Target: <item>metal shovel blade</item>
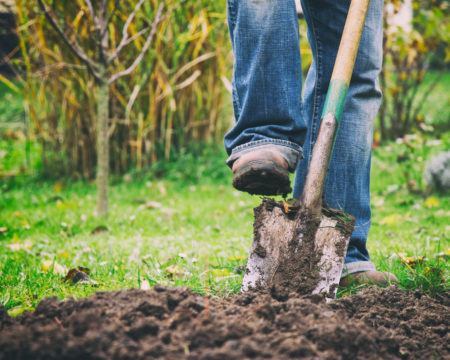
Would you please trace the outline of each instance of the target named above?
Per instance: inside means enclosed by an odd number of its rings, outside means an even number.
[[[242,285],[242,291],[264,288],[270,286],[283,286],[290,292],[295,292],[299,294],[323,294],[327,300],[334,299],[342,271],[350,235],[353,230],[354,219],[339,211],[324,208],[320,217],[320,222],[310,221],[304,216],[300,216],[296,212],[285,213],[283,204],[272,199],[264,199],[262,204],[255,210],[254,236],[247,263]]]

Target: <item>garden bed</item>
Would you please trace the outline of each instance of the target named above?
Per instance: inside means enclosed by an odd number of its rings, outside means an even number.
[[[97,293],[84,299],[59,301],[55,298],[46,299],[39,303],[34,312],[25,312],[21,317],[11,318],[4,308],[0,308],[0,359],[113,359],[159,358],[166,359],[260,359],[265,358],[286,359],[290,358],[345,359],[408,359],[449,358],[450,292],[443,292],[433,298],[414,292],[405,292],[394,286],[383,289],[372,287],[328,304],[317,296],[298,297],[292,294],[282,301],[274,299],[269,292],[240,294],[224,299],[207,298],[184,288],[165,288],[157,286],[149,291],[137,290]]]

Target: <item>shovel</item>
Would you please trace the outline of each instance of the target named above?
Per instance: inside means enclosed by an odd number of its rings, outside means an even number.
[[[273,296],[280,299],[287,298],[291,292],[304,295],[320,294],[328,301],[335,298],[344,263],[349,240],[354,228],[355,219],[341,211],[329,208],[322,200],[325,181],[335,139],[342,113],[366,16],[369,0],[353,0],[350,6],[323,110],[321,123],[301,197],[292,205],[265,198],[260,206],[255,209],[254,236],[247,263],[242,285],[242,291],[270,287]]]

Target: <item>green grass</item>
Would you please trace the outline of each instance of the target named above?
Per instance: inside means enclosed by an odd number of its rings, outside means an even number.
[[[32,308],[44,297],[55,296],[62,299],[71,296],[77,298],[87,296],[95,291],[142,287],[144,283],[190,287],[199,293],[220,296],[225,296],[239,291],[242,274],[252,237],[252,208],[260,204],[260,199],[234,190],[231,186],[231,172],[224,166],[224,153],[211,152],[202,156],[187,155],[178,163],[156,165],[151,171],[135,173],[120,181],[115,179],[111,188],[111,210],[107,221],[100,221],[95,214],[95,184],[83,182],[47,182],[17,179],[3,186],[0,195],[1,226],[0,243],[0,301],[13,315]],[[416,289],[432,294],[448,286],[432,271],[425,275],[428,267],[438,268],[448,277],[448,260],[434,258],[436,254],[449,248],[449,198],[440,194],[423,195],[411,194],[406,185],[408,180],[415,180],[422,191],[421,174],[426,160],[440,150],[450,147],[450,134],[438,142],[419,138],[407,144],[392,144],[375,150],[373,162],[373,225],[368,244],[373,260],[379,269],[391,271],[397,275],[403,288]],[[62,275],[53,272],[59,265],[68,269],[80,266],[88,267],[99,286],[64,283]],[[425,256],[428,260],[423,266],[410,270],[394,255],[399,252]],[[100,225],[105,225],[110,231],[94,235],[90,232]],[[358,287],[340,289],[340,296],[356,291]],[[50,260],[52,267],[44,272],[43,263]]]

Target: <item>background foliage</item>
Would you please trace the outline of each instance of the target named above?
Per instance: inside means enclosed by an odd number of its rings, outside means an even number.
[[[394,28],[389,25],[389,18],[385,16],[384,27],[384,64],[380,78],[384,98],[379,115],[379,129],[382,140],[395,139],[408,133],[414,128],[432,132],[434,126],[440,129],[450,129],[450,113],[449,98],[443,95],[436,111],[431,111],[424,106],[430,95],[441,80],[450,63],[450,28],[449,5],[447,1],[435,1],[412,1],[413,14],[411,28],[398,27]],[[393,6],[396,12],[402,4],[402,1],[396,0],[389,0],[388,4]]]
[[[165,3],[170,11],[158,27],[157,36],[141,65],[130,75],[111,86],[110,118],[110,166],[113,173],[119,174],[144,168],[161,160],[172,159],[192,150],[192,144],[221,144],[223,135],[232,122],[230,82],[233,61],[226,23],[226,3],[197,0],[181,2],[170,0]],[[5,113],[16,125],[13,129],[24,129],[19,137],[27,139],[23,151],[34,149],[32,154],[27,153],[27,164],[44,175],[92,178],[95,172],[96,156],[96,130],[93,80],[79,61],[68,49],[46,21],[35,1],[16,0],[18,29],[22,57],[14,60],[19,77],[15,82],[5,81],[0,91],[7,90],[24,96],[26,116],[17,116],[16,105],[9,102]],[[450,128],[450,98],[446,89],[450,80],[448,69],[450,57],[449,49],[450,27],[449,7],[447,1],[413,1],[412,31],[407,31],[400,27],[392,31],[385,21],[384,38],[384,66],[380,82],[385,97],[376,123],[375,142],[380,142],[401,137],[412,131],[428,132],[437,134]],[[83,1],[64,2],[48,0],[47,4],[53,8],[72,36],[93,53],[96,45],[90,35],[93,31]],[[131,0],[110,2],[110,11],[113,15],[109,27],[111,47],[117,46],[123,25],[136,2]],[[160,1],[153,0],[145,3],[130,29],[130,37],[149,24]],[[136,57],[143,45],[144,37],[137,37],[122,56],[116,59],[113,65],[118,71],[123,70]],[[300,21],[301,36],[302,66],[305,75],[311,61],[311,54],[306,37],[306,22]],[[384,3],[398,10],[403,1],[388,0]]]
[[[212,141],[220,138],[224,131],[223,117],[225,92],[222,78],[229,78],[232,60],[229,54],[228,37],[223,5],[200,0],[187,2],[167,1],[166,6],[169,12],[158,28],[156,39],[139,68],[130,76],[123,78],[111,86],[110,119],[111,151],[111,171],[121,173],[133,167],[140,168],[163,158],[168,159],[192,141]],[[20,64],[27,74],[23,79],[24,94],[34,133],[42,146],[42,163],[44,172],[89,177],[93,175],[96,161],[93,80],[75,56],[71,54],[41,14],[35,2],[17,0],[18,17],[23,59]],[[72,36],[77,38],[84,48],[96,50],[90,35],[93,30],[83,1],[71,2],[48,1]],[[132,1],[114,2],[110,1],[110,11],[112,18],[109,27],[110,37],[109,42],[116,46],[122,35],[122,27],[136,2]],[[146,26],[153,17],[159,1],[149,1],[137,15],[137,19],[130,29],[130,37]],[[138,37],[121,58],[116,58],[114,66],[119,70],[124,68],[137,56],[144,41],[144,37]]]

